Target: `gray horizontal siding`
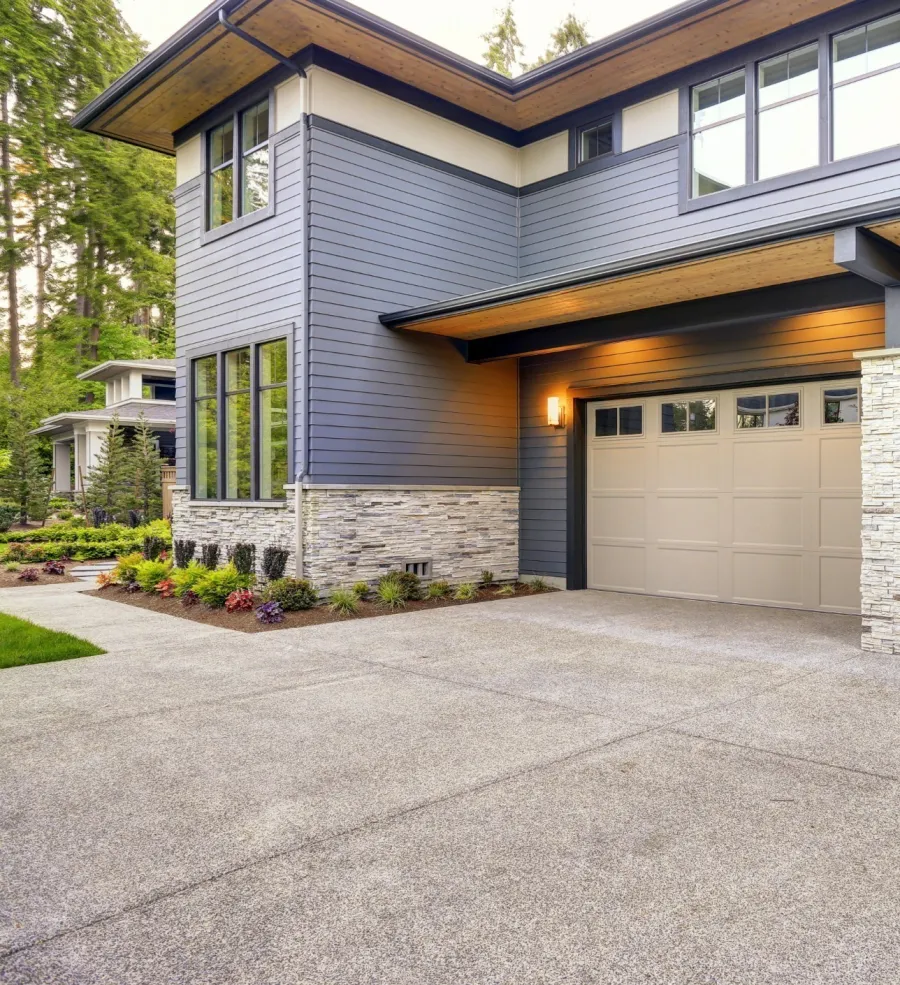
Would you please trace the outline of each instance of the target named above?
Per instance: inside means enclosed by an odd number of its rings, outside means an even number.
[[[827,367],[828,363],[845,364],[852,359],[852,351],[881,347],[884,343],[883,305],[875,305],[804,315],[730,328],[727,333],[711,330],[599,345],[520,359],[520,506],[521,512],[520,567],[521,572],[563,577],[566,573],[567,448],[565,432],[547,428],[546,403],[548,396],[564,396],[570,388],[611,388],[623,392],[654,386],[690,387],[692,379],[741,370],[753,371],[787,367]]]
[[[299,326],[302,317],[303,209],[302,178],[303,130],[298,124],[273,136],[274,215],[204,245],[203,187],[200,178],[185,184],[177,192],[177,226],[176,283],[178,383],[176,391],[176,422],[178,482],[186,482],[186,398],[187,350],[214,345],[292,321]]]
[[[516,198],[314,126],[310,132],[309,398],[310,402],[310,476],[316,482],[432,483],[500,485],[517,483],[516,373],[514,364],[469,365],[448,341],[385,329],[377,319],[383,312],[507,284],[517,279]]]
[[[876,203],[895,197],[900,186],[900,160],[818,179],[803,184],[681,214],[678,210],[678,149],[670,149],[523,196],[520,202],[519,276],[522,280],[584,266],[699,244],[716,237],[753,231],[804,218],[827,217],[827,213]]]

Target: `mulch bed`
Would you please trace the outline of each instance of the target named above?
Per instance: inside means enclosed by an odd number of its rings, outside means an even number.
[[[78,580],[68,574],[64,575],[48,575],[43,573],[42,568],[43,562],[37,562],[32,565],[22,563],[22,569],[29,567],[35,567],[40,573],[38,580],[31,582],[19,580],[20,571],[16,572],[8,572],[0,568],[0,588],[23,587],[31,587],[40,585],[55,584],[63,582],[73,582]]]
[[[145,592],[127,593],[120,585],[83,593],[90,595],[206,624],[249,633],[283,629],[393,615],[424,610],[466,605],[539,594],[523,583],[517,583],[515,595],[496,595],[496,588],[480,589],[475,598],[466,602],[447,599],[408,602],[403,608],[391,610],[371,602],[360,602],[358,614],[348,616],[332,613],[326,604],[312,609],[294,612],[286,612],[284,621],[277,624],[265,624],[258,621],[253,612],[228,613],[223,609],[211,609],[201,604],[184,608],[179,599],[162,597]]]

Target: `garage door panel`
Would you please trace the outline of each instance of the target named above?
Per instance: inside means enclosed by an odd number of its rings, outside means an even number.
[[[734,600],[773,605],[789,605],[800,607],[804,605],[803,588],[803,557],[800,553],[792,555],[780,553],[745,552],[734,550],[732,557],[732,575]]]
[[[658,458],[657,487],[661,490],[717,490],[720,484],[718,447],[716,442],[699,442],[692,436],[685,436],[687,440],[683,438],[667,439],[672,442],[658,446]]]
[[[644,431],[640,437],[617,435],[588,439],[588,587],[841,612],[859,612],[860,533],[861,517],[860,433],[858,424],[835,420],[834,395],[825,396],[825,389],[859,388],[859,380],[849,379],[706,393],[642,398]],[[662,434],[662,403],[687,403],[699,398],[716,401],[715,431],[705,429],[712,419],[668,412],[665,423],[685,429]],[[800,398],[799,424],[784,424],[786,400],[795,409]],[[624,402],[598,402],[591,407],[630,406]]]
[[[735,491],[758,489],[785,490],[799,490],[803,489],[805,472],[802,442],[797,439],[786,439],[781,435],[776,435],[770,440],[753,437],[736,440],[733,445],[733,486]]]
[[[735,545],[765,547],[785,546],[799,548],[803,547],[803,497],[759,497],[735,496],[733,502],[733,541]]]
[[[667,541],[686,542],[707,545],[716,545],[719,540],[719,501],[717,496],[681,496],[661,495],[656,500],[655,515],[657,540],[662,543]]]

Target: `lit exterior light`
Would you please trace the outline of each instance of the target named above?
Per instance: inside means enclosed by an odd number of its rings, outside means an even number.
[[[548,425],[557,428],[565,428],[565,406],[559,397],[549,397],[547,403],[547,415]]]

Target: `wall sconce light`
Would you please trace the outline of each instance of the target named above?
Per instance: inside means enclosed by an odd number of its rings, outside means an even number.
[[[549,397],[547,401],[547,422],[549,426],[556,428],[565,428],[565,405],[559,397]]]

